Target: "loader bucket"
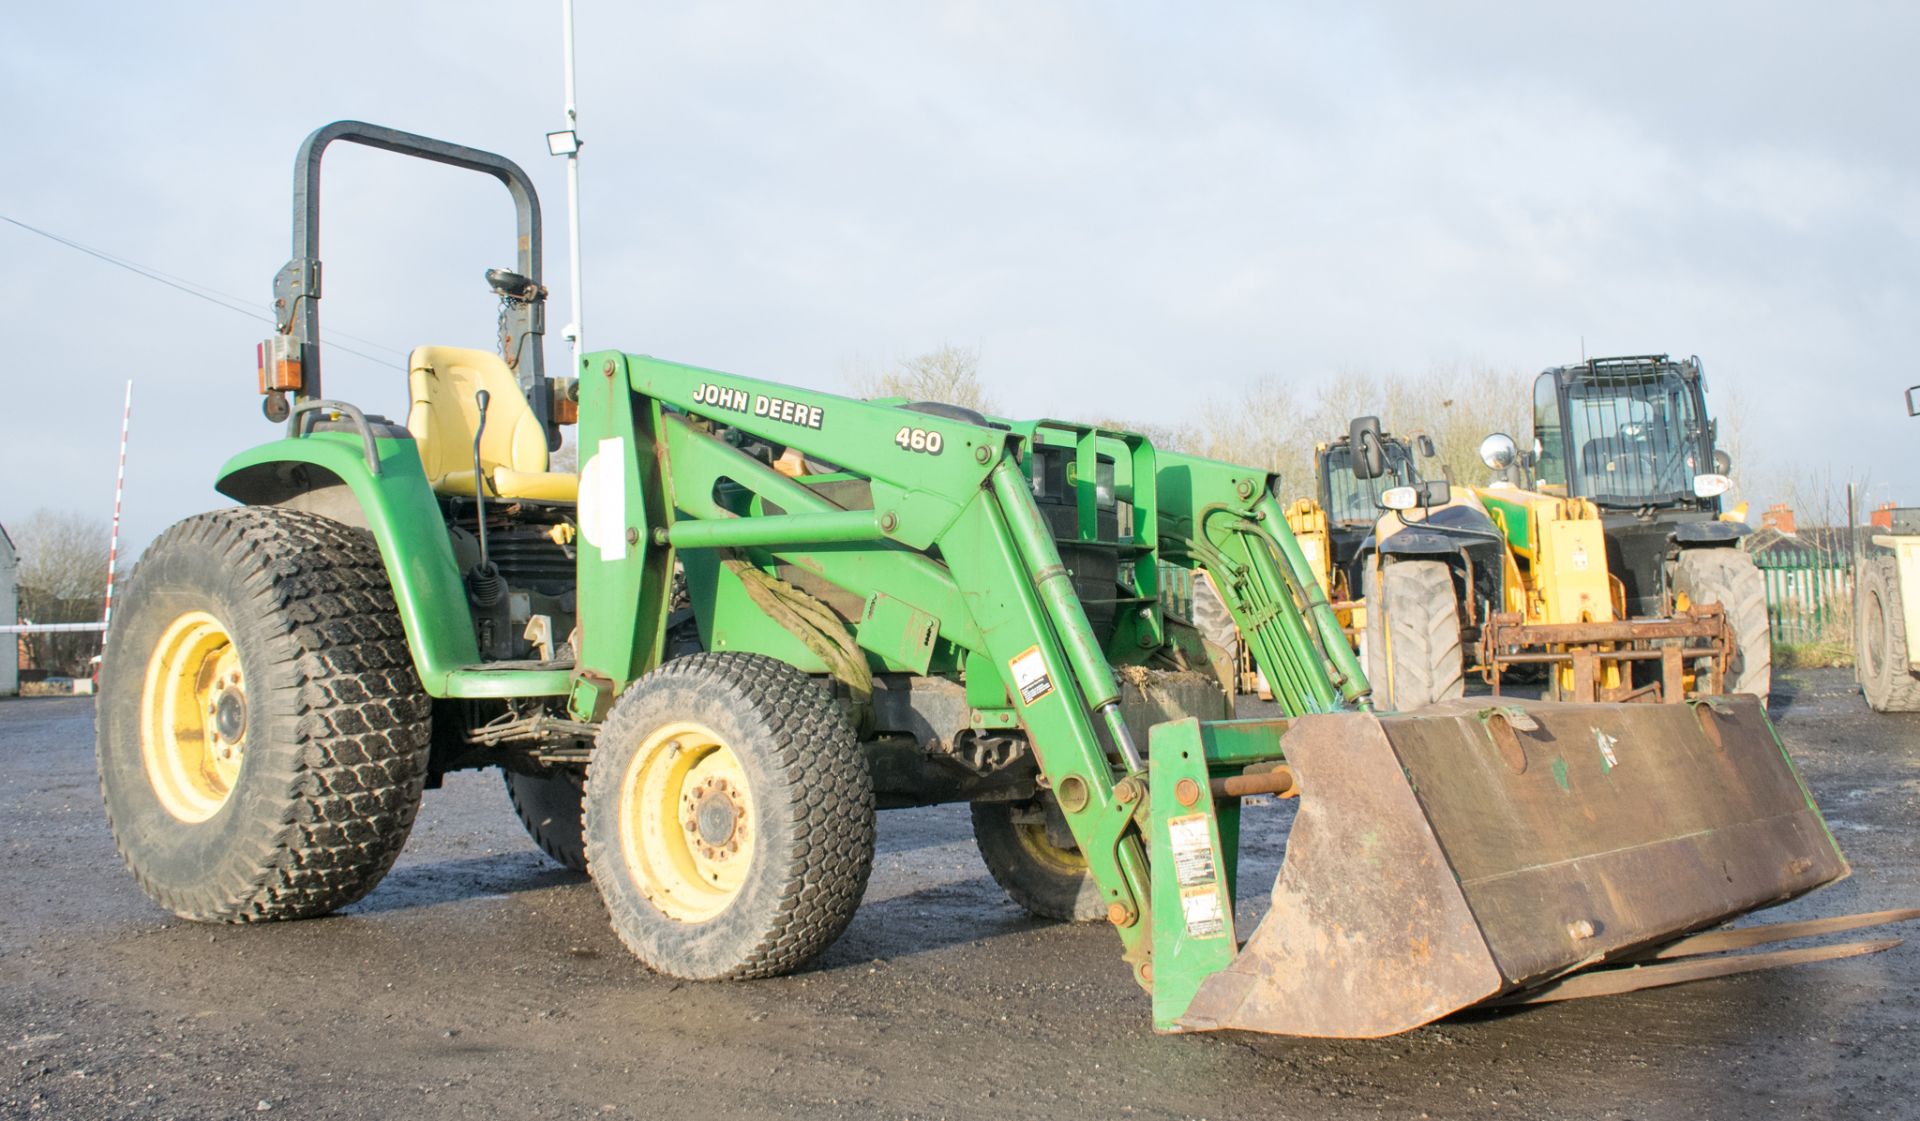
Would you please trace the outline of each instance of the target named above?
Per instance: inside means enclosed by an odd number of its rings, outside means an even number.
[[[1630,957],[1846,876],[1849,868],[1756,700],[1741,695],[1686,705],[1549,704],[1492,697],[1451,702],[1410,715],[1326,714],[1296,719],[1280,741],[1302,797],[1266,917],[1232,961],[1200,983],[1175,1030],[1237,1029],[1325,1037],[1377,1037],[1411,1029],[1461,1009],[1521,994],[1578,970]]]

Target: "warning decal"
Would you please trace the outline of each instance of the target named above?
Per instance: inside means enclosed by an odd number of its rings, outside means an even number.
[[[1195,937],[1219,936],[1225,933],[1225,919],[1218,890],[1214,885],[1182,889],[1181,904],[1186,928],[1189,935]]]
[[[1214,852],[1206,816],[1202,813],[1170,819],[1168,823],[1177,882],[1182,887],[1211,882],[1216,878]]]
[[[1037,644],[1011,659],[1009,663],[1014,683],[1024,705],[1030,706],[1054,690],[1054,686],[1047,672],[1040,649]]]

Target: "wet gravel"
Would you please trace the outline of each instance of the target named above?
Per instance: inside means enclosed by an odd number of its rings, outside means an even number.
[[[1514,1012],[1473,1014],[1380,1042],[1332,1042],[1243,1035],[1157,1037],[1107,928],[1032,922],[1000,895],[974,852],[964,806],[883,813],[874,880],[849,932],[807,973],[729,986],[681,984],[647,974],[617,944],[590,883],[549,863],[522,835],[495,774],[459,774],[428,796],[413,838],[393,873],[364,901],[326,920],[248,928],[190,925],[150,906],[121,867],[103,820],[92,763],[90,698],[0,700],[0,1115],[8,1118],[457,1117],[956,1117],[1855,1118],[1920,1116],[1920,945],[1870,957]],[[1779,682],[1772,713],[1854,866],[1853,877],[1768,916],[1784,919],[1920,903],[1920,718],[1871,714],[1843,671],[1798,671]],[[1248,810],[1245,885],[1273,875],[1288,808],[1272,803]]]

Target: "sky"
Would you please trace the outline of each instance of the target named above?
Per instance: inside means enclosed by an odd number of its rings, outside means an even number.
[[[1920,469],[1901,392],[1920,377],[1920,133],[1912,126],[1920,6],[1873,4],[678,4],[577,0],[585,341],[831,391],[855,372],[951,343],[978,348],[985,385],[1010,414],[1185,420],[1272,377],[1311,391],[1347,373],[1402,377],[1476,364],[1530,371],[1595,354],[1701,355],[1712,408],[1737,408],[1750,492],[1813,472],[1867,481],[1870,499],[1920,502]],[[563,126],[559,3],[343,2],[314,5],[13,4],[0,18],[0,215],[214,291],[263,319],[192,297],[1,221],[0,524],[46,507],[110,516],[123,385],[135,382],[124,546],[136,551],[173,520],[225,503],[211,488],[226,457],[276,435],[260,413],[253,366],[274,274],[289,255],[292,157],[307,132],[336,118],[362,119],[503,153],[529,169],[546,206],[551,369],[566,365],[558,327],[570,319],[564,161],[548,156],[542,134]],[[513,262],[511,205],[495,180],[337,144],[322,175],[323,329],[336,344],[324,365],[327,394],[402,417],[405,351],[423,343],[491,347],[495,306],[481,273]]]

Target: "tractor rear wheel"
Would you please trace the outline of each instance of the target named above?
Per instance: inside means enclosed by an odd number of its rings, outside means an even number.
[[[584,776],[578,770],[554,769],[540,773],[504,772],[505,785],[513,807],[529,836],[546,855],[572,871],[585,872],[587,867],[582,819]]]
[[[1385,711],[1410,711],[1464,695],[1464,669],[1458,607],[1452,573],[1444,562],[1428,560],[1400,560],[1389,563],[1369,562],[1364,579],[1366,615],[1365,665],[1376,706]]]
[[[1106,918],[1107,905],[1081,851],[1075,845],[1060,845],[1066,826],[1051,798],[1045,795],[1022,804],[976,802],[970,807],[976,845],[993,879],[1013,901],[1034,916],[1058,921],[1083,922]]]
[[[1891,555],[1863,558],[1856,571],[1855,632],[1856,676],[1869,707],[1880,712],[1920,712],[1920,682],[1910,670],[1909,651],[1897,563]]]
[[[1754,694],[1765,706],[1771,690],[1771,636],[1763,577],[1749,554],[1733,548],[1708,548],[1682,550],[1673,572],[1673,590],[1676,596],[1684,595],[1691,604],[1720,603],[1734,634],[1736,647],[1730,662],[1724,688],[1726,692]]]
[[[365,896],[390,868],[408,835],[421,799],[429,743],[429,703],[418,680],[378,547],[369,533],[312,514],[248,506],[191,517],[162,533],[134,570],[105,646],[96,743],[103,798],[118,850],[144,891],[157,903],[190,920],[237,922],[303,918],[329,912]]]
[[[846,928],[864,892],[874,855],[874,795],[864,756],[845,712],[808,675],[777,659],[739,652],[702,652],[668,662],[633,683],[613,706],[598,735],[586,780],[584,821],[588,867],[620,938],[650,969],[690,981],[755,978],[791,972],[818,954]]]

